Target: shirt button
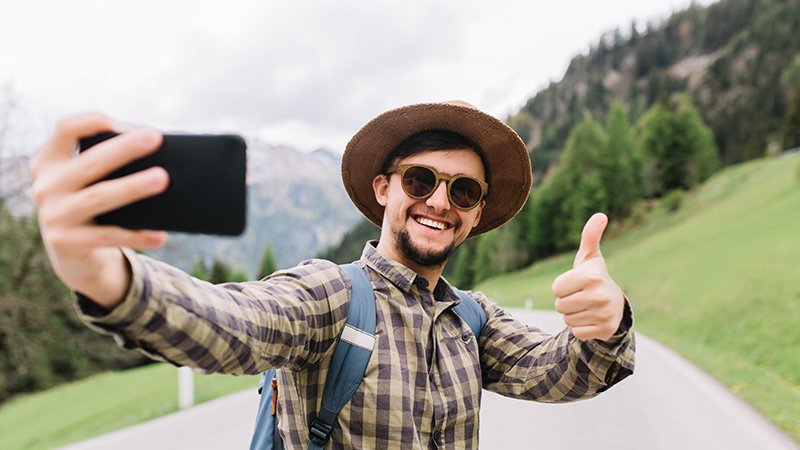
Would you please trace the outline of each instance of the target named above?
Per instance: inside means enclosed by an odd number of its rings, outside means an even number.
[[[429,379],[432,383],[433,382],[435,381],[435,377],[433,373],[430,373],[429,375]]]
[[[427,279],[418,276],[416,282],[417,280],[417,284],[422,287],[427,287],[429,283],[428,283]]]
[[[435,430],[433,437],[436,442],[440,441],[441,437],[441,432],[437,430],[436,432]]]
[[[470,340],[470,337],[469,333],[463,333],[461,337],[462,341],[467,342]]]

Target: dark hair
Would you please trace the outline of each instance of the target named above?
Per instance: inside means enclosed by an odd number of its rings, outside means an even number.
[[[406,139],[391,152],[384,163],[381,173],[385,173],[397,160],[406,158],[413,155],[429,151],[452,150],[471,150],[478,154],[485,168],[486,166],[480,148],[473,142],[469,139],[459,134],[445,130],[428,130],[413,135]],[[486,175],[488,178],[488,169]]]

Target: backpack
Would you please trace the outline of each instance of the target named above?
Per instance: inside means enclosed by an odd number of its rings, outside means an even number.
[[[351,280],[353,286],[347,321],[335,349],[324,388],[321,409],[310,427],[309,450],[322,450],[330,436],[335,419],[339,412],[350,399],[361,382],[371,355],[374,342],[375,320],[375,298],[371,283],[361,267],[353,263],[340,266]],[[254,433],[249,450],[284,450],[284,445],[277,428],[277,388],[276,369],[269,369],[263,373],[258,390],[261,395]],[[461,290],[455,289],[463,301],[454,307],[454,311],[468,324],[477,338],[480,334],[486,322],[485,313],[476,300]]]

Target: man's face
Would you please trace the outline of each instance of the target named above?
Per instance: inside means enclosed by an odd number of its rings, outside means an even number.
[[[448,199],[446,182],[442,180],[432,195],[425,199],[415,199],[408,196],[402,189],[401,176],[399,171],[388,175],[378,175],[373,183],[378,202],[385,207],[380,244],[379,248],[390,257],[412,268],[421,267],[442,267],[453,252],[466,238],[479,221],[484,202],[471,210],[465,211],[455,208]],[[480,158],[473,150],[445,150],[419,153],[397,161],[396,164],[420,164],[432,167],[441,174],[452,175],[469,175],[485,181],[484,167]]]

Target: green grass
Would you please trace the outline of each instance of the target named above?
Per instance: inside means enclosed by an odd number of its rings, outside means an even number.
[[[797,176],[798,158],[761,160],[727,169],[687,196],[678,212],[669,213],[663,208],[656,208],[647,216],[645,225],[603,242],[602,248],[612,277],[622,286],[634,306],[637,329],[671,347],[710,373],[755,407],[796,440],[800,441],[800,273],[800,181]],[[477,287],[499,303],[508,306],[523,306],[526,297],[534,298],[534,307],[552,309],[550,286],[557,275],[571,268],[573,254],[568,254],[539,263],[521,272],[487,281]]]
[[[139,423],[177,411],[178,403],[177,368],[168,364],[155,364],[131,370],[104,373],[38,393],[17,397],[4,404],[0,410],[0,450],[25,450],[48,449],[68,444]],[[259,378],[253,376],[195,375],[195,403],[200,403],[230,393],[257,387]]]

